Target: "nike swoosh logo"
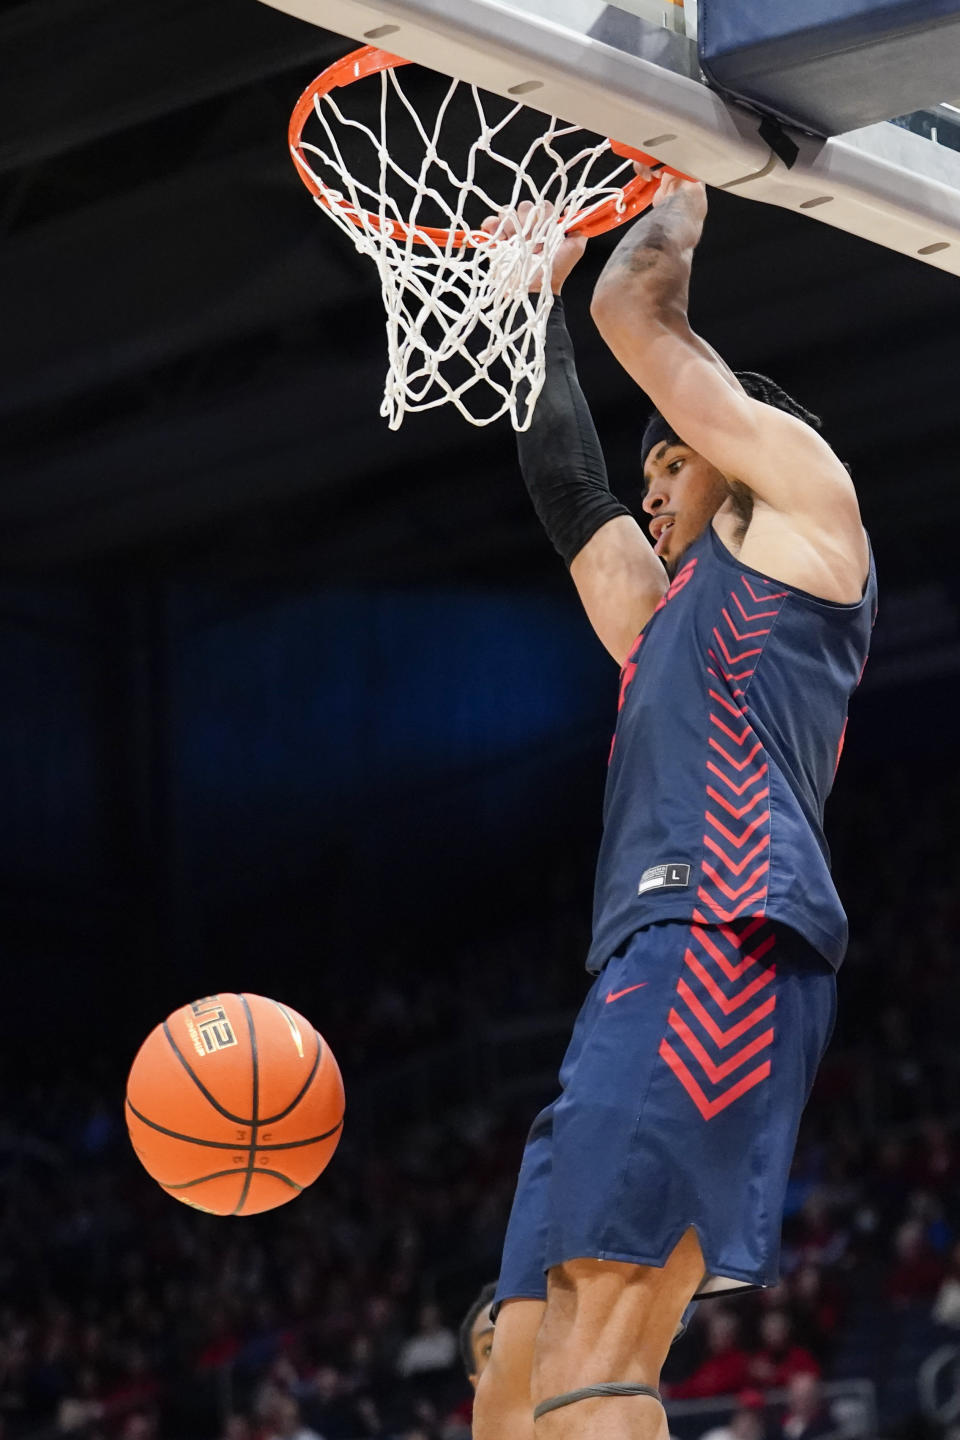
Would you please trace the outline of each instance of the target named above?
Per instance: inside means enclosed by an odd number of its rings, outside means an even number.
[[[644,987],[648,982],[642,982],[625,988],[617,992],[609,992],[606,998],[606,1003],[608,1004],[637,989]]]

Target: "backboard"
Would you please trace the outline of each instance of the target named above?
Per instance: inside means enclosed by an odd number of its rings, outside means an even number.
[[[960,111],[948,103],[899,122],[886,122],[825,140],[767,125],[749,110],[723,100],[701,79],[695,42],[696,0],[502,0],[320,0],[266,0],[276,8],[361,43],[376,44],[414,62],[562,118],[645,151],[711,185],[806,215],[960,276]]]

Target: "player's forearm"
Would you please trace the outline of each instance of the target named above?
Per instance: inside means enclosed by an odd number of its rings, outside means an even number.
[[[610,492],[603,455],[591,415],[577,376],[572,345],[565,326],[562,303],[557,297],[549,319],[546,340],[546,378],[536,405],[530,429],[517,435],[521,472],[539,518],[553,545],[568,566],[597,530],[613,518],[631,513]]]
[[[637,317],[659,323],[686,314],[693,253],[702,233],[705,210],[701,187],[690,187],[670,195],[659,205],[645,213],[623,236],[604,267],[594,292],[593,313],[599,323],[616,313],[635,312]]]
[[[523,478],[545,531],[566,563],[593,628],[612,656],[622,664],[639,632],[662,597],[667,584],[664,568],[628,510],[610,491],[601,447],[576,374],[572,345],[565,328],[561,306],[557,303],[547,326],[547,375],[528,431],[517,436]]]

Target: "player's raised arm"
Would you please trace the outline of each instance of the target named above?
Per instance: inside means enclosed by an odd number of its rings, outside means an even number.
[[[546,376],[530,428],[517,436],[521,471],[539,517],[550,540],[567,565],[594,630],[612,656],[621,664],[667,588],[666,572],[634,518],[610,491],[603,455],[587,403],[580,386],[559,292],[564,279],[583,252],[585,242],[569,237],[557,256],[552,279],[555,298],[546,333]]]
[[[591,312],[606,343],[684,443],[714,467],[731,486],[744,486],[775,528],[778,518],[787,520],[801,546],[805,543],[826,562],[814,565],[811,588],[828,600],[858,600],[867,568],[867,551],[855,491],[846,469],[816,430],[782,409],[749,396],[717,353],[691,328],[687,311],[692,258],[707,214],[705,187],[667,176],[653,207],[627,231],[609,260],[596,287]],[[796,576],[782,576],[804,585],[803,565]]]

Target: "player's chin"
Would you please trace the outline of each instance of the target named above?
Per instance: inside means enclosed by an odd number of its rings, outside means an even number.
[[[671,531],[671,542],[660,556],[668,576],[672,580],[676,573],[681,558],[689,543],[681,540],[679,544],[673,541],[673,534]]]

